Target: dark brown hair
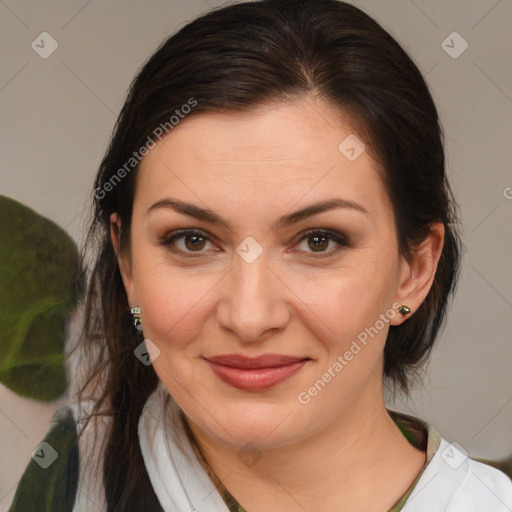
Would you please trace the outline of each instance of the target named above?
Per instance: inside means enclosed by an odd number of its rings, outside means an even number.
[[[154,133],[155,129],[193,99],[197,103],[188,116],[207,111],[240,112],[277,101],[296,101],[311,94],[350,116],[351,127],[382,168],[382,178],[393,206],[400,253],[409,258],[428,233],[432,222],[442,222],[445,227],[444,245],[433,284],[421,307],[402,325],[390,327],[384,354],[384,377],[407,394],[413,377],[424,366],[442,326],[446,309],[457,282],[461,257],[456,204],[446,177],[443,132],[431,94],[418,68],[398,43],[374,19],[350,4],[334,0],[265,0],[231,5],[211,11],[189,23],[164,42],[138,72],[129,91],[95,181],[94,215],[86,246],[94,254],[86,302],[86,332],[82,348],[97,356],[93,360],[80,396],[96,382],[94,414],[105,414],[112,417],[104,452],[104,485],[109,511],[148,510],[156,504],[144,502],[135,488],[151,488],[140,452],[137,427],[142,408],[159,381],[153,367],[143,365],[132,353],[143,338],[131,326],[127,299],[109,232],[109,218],[116,211],[122,222],[121,250],[130,251],[130,222],[138,167],[126,168],[126,164]]]

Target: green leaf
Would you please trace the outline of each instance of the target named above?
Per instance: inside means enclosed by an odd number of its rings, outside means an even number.
[[[79,256],[76,244],[67,233],[53,222],[11,198],[0,195],[0,382],[19,395],[41,401],[52,401],[58,399],[67,388],[64,351],[65,321],[76,306],[78,295]]]

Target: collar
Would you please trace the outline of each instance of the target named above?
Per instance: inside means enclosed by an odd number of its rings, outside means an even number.
[[[139,421],[138,430],[141,449],[147,471],[155,492],[165,512],[174,512],[178,510],[189,512],[230,512],[224,500],[198,459],[186,434],[179,406],[160,381],[158,387],[145,404]],[[391,511],[414,512],[426,510],[433,512],[445,511],[468,475],[469,462],[466,455],[442,438],[431,425],[421,419],[396,411],[387,409],[390,415],[405,434],[404,429],[412,435],[412,442],[420,446],[426,443],[427,461],[422,471],[411,487]],[[462,461],[455,466],[454,461]],[[417,428],[411,430],[411,424]]]
[[[165,512],[174,512],[178,510],[185,512],[229,512],[229,510],[212,482],[198,460],[187,437],[181,420],[180,409],[176,402],[169,394],[163,384],[159,381],[158,387],[148,399],[144,407],[139,421],[138,430],[141,450],[148,475],[161,505]],[[165,408],[166,399],[169,400]]]

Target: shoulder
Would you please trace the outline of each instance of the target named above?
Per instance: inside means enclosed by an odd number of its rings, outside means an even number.
[[[20,480],[12,503],[9,512],[18,512],[31,510],[46,511],[72,512],[78,483],[79,467],[79,452],[77,442],[77,433],[76,424],[71,409],[67,407],[63,407],[56,411],[52,419],[52,425],[42,442],[35,448],[31,455],[31,459]]]
[[[473,510],[480,512],[508,512],[512,511],[512,481],[506,474],[495,468],[481,462],[468,458],[467,461],[467,471],[465,479],[458,492],[453,499],[453,504],[448,510],[448,512],[460,510]]]
[[[457,443],[449,443],[441,437],[440,443],[432,459],[426,467],[404,507],[402,512],[512,512],[512,480],[500,470],[470,458]]]

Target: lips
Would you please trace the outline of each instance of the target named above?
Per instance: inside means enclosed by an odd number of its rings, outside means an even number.
[[[229,354],[212,357],[208,357],[206,360],[213,371],[220,380],[238,389],[259,391],[271,388],[289,378],[299,371],[306,363],[309,358],[289,356],[277,354],[266,354],[255,358],[251,358],[238,354]]]
[[[206,358],[211,362],[240,369],[253,369],[274,367],[283,366],[296,363],[304,360],[307,358],[281,355],[277,354],[267,354],[253,358],[237,354],[229,354]]]

